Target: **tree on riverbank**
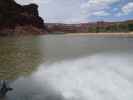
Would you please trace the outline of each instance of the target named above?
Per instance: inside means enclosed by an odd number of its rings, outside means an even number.
[[[113,23],[99,22],[94,25],[89,27],[88,30],[88,32],[93,32],[91,33],[95,32],[93,33],[106,32],[129,32],[133,31],[133,21],[132,24],[129,20],[129,22],[121,22],[117,23],[115,22]]]

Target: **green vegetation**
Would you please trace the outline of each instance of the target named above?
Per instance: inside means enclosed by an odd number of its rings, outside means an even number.
[[[94,26],[89,28],[88,27],[88,32],[97,33],[99,31],[98,27]]]
[[[103,32],[129,32],[133,31],[133,22],[128,21],[130,22],[126,21],[128,22],[122,22],[116,23],[116,22],[108,24],[105,23],[105,26],[104,23],[101,23],[100,26],[97,22],[97,24],[92,26],[88,28],[88,32],[96,33]]]
[[[129,31],[133,31],[133,24],[131,23],[128,24],[128,29]]]

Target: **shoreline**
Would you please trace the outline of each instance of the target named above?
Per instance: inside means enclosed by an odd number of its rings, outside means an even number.
[[[38,37],[43,36],[86,36],[94,38],[92,37],[96,38],[94,37],[99,38],[133,38],[133,32],[129,32],[128,34],[128,32],[126,33],[122,32],[124,33],[71,33],[57,34],[53,34],[47,33],[49,34],[34,35],[22,35],[18,36],[20,35],[10,36],[0,36],[0,38],[4,38],[9,37],[7,38],[16,37],[20,38],[18,37],[22,38],[20,37],[26,37],[24,38],[29,37],[34,37],[38,36],[36,37],[40,36]]]
[[[107,38],[105,37],[109,38],[107,37],[118,38],[122,38],[120,37],[127,38],[133,38],[133,32],[126,33],[122,32],[124,33],[72,33],[58,34],[46,34],[48,35],[52,35],[65,36],[84,36],[97,37],[104,37]]]

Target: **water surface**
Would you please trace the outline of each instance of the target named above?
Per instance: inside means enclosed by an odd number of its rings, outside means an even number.
[[[8,93],[4,100],[132,100],[133,98],[133,54],[133,38],[90,38],[86,36],[68,36],[58,35],[56,36],[50,35],[46,36],[25,38],[16,39],[16,38],[9,39],[5,38],[6,39],[0,39],[1,48],[0,49],[0,62],[3,67],[0,67],[0,79],[10,79],[9,83],[11,87],[13,87],[13,91]]]

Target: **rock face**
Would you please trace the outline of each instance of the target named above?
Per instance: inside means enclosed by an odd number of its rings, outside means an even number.
[[[0,35],[3,36],[12,35],[10,36],[15,35],[29,35],[33,34],[34,35],[43,34],[47,33],[46,28],[44,24],[43,19],[39,16],[38,11],[38,6],[35,4],[31,4],[22,6],[18,4],[13,0],[0,0]]]

